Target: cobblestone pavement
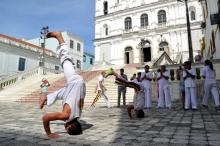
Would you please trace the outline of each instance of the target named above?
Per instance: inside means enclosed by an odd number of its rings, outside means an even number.
[[[72,145],[77,146],[79,145],[88,146],[92,145],[97,146],[119,145],[117,146],[130,145],[140,146],[143,145],[162,145],[160,146],[173,145],[179,146],[186,145],[213,145],[220,146],[220,111],[215,111],[215,109],[200,109],[197,111],[184,111],[177,107],[171,110],[165,109],[157,109],[145,110],[146,117],[143,119],[129,120],[125,108],[117,108],[107,109],[103,107],[90,108],[86,108],[83,113],[81,120],[84,129],[83,134],[76,136],[69,136],[64,129],[64,121],[59,121],[51,122],[52,131],[61,134],[62,138],[50,140],[46,137],[43,128],[41,118],[44,113],[54,111],[61,110],[61,106],[56,105],[56,106],[42,110],[38,109],[37,105],[32,104],[4,103],[0,103],[0,146],[27,146],[31,145],[50,146]]]

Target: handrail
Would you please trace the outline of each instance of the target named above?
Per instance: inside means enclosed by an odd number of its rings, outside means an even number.
[[[30,70],[25,71],[21,73],[18,73],[7,78],[2,80],[0,80],[0,90],[4,88],[8,87],[14,84],[19,81],[24,80],[31,77],[41,74],[43,74],[43,72],[46,73],[51,73],[58,74],[62,72],[58,70],[56,70],[40,67],[35,67],[37,68],[34,68]]]

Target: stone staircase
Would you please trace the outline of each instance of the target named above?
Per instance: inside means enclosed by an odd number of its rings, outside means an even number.
[[[99,71],[89,71],[80,73],[81,77],[82,76],[86,82],[86,91],[85,106],[90,106],[92,102],[96,95],[94,92],[98,81],[98,78],[102,70],[97,70]],[[108,90],[107,93],[107,95],[109,99],[113,106],[116,106],[117,104],[117,85],[114,83],[115,79],[113,76],[110,76],[105,80],[104,84]],[[40,92],[39,83],[38,85],[38,89],[37,91],[35,87],[35,91],[31,92],[23,98],[18,101],[23,102],[39,102],[39,97],[41,96]],[[53,92],[63,87],[64,87],[66,82],[64,77],[63,76],[58,80],[54,81],[49,88],[49,93]],[[134,92],[133,89],[131,89],[127,88],[127,102],[132,102],[133,100],[133,96]],[[130,68],[129,71],[129,73],[126,73],[126,70],[129,70],[125,68],[125,72],[128,76],[128,78],[130,78],[136,70],[135,68]],[[96,105],[100,106],[104,106],[105,104],[105,103],[103,99],[100,99],[97,103]]]
[[[38,95],[40,92],[40,86],[42,79],[43,78],[47,78],[51,85],[52,83],[52,86],[54,82],[62,78],[63,78],[63,74],[50,74],[46,75],[36,75],[27,79],[19,81],[15,84],[1,90],[0,95],[0,102],[22,102],[26,97],[30,95],[30,93],[35,92],[37,89],[38,91]],[[40,96],[36,97],[39,98],[39,97]]]

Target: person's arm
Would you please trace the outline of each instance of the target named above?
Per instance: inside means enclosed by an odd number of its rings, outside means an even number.
[[[143,73],[141,75],[141,81],[145,80],[146,79],[146,75],[147,74]]]
[[[153,75],[152,77],[152,73],[151,72],[149,77],[146,76],[146,78],[148,81],[152,81]]]
[[[127,75],[125,75],[125,80],[129,81],[128,80]]]
[[[204,67],[201,71],[201,74],[200,75],[205,79],[206,78],[206,74],[205,69]]]
[[[188,77],[187,73],[186,72],[186,68],[183,72],[183,78],[185,81]]]
[[[195,79],[195,75],[192,74],[187,71],[189,70],[186,70],[187,76],[193,78],[191,79]]]
[[[63,113],[59,112],[55,112],[53,113],[49,113],[45,115],[42,117],[44,128],[44,129],[46,133],[49,138],[58,138],[59,136],[60,135],[51,132],[50,127],[50,121],[59,120],[63,120],[63,121],[68,119],[69,117],[69,115],[65,113],[61,112]]]
[[[162,77],[160,73],[158,71],[157,76],[157,80],[159,81]]]
[[[168,71],[166,71],[165,73],[164,71],[164,75],[162,71],[161,73],[161,76],[165,78],[167,81],[169,78]]]
[[[132,110],[134,110],[134,106],[133,105],[129,105],[127,108],[128,115],[131,120],[132,118]]]

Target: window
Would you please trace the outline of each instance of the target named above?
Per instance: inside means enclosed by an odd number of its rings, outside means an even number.
[[[59,66],[55,66],[55,70],[59,70]]]
[[[18,71],[24,71],[25,69],[25,63],[26,59],[22,58],[19,58],[19,60]]]
[[[79,43],[77,43],[77,51],[79,51],[80,53],[81,49],[81,44]]]
[[[160,10],[158,13],[158,24],[162,24],[166,23],[167,19],[166,21],[166,12],[164,10]]]
[[[108,36],[108,25],[106,24],[103,26],[104,30],[105,36]]]
[[[90,64],[93,65],[93,58],[90,58]]]
[[[107,15],[108,13],[108,2],[106,0],[104,3],[104,15]]]
[[[196,19],[196,8],[194,6],[192,6],[190,7],[189,8],[190,17],[191,21],[197,20]]]
[[[128,30],[132,28],[132,21],[131,17],[127,17],[126,19],[125,17],[125,30]]]
[[[72,40],[70,40],[70,48],[74,49],[74,41]]]
[[[86,62],[86,55],[83,55],[83,62]]]
[[[191,21],[196,20],[195,16],[195,12],[193,11],[190,12],[191,17]]]
[[[141,27],[145,27],[148,26],[148,15],[146,14],[142,14],[140,20],[141,18]]]
[[[79,60],[77,60],[77,68],[81,69],[81,61]]]

